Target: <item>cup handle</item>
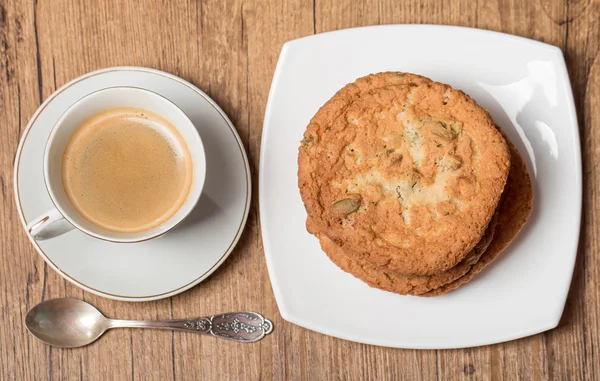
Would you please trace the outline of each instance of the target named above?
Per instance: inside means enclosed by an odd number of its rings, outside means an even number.
[[[27,226],[27,230],[32,237],[37,240],[44,240],[56,237],[65,233],[75,228],[63,218],[62,214],[57,209],[53,208],[32,221]]]

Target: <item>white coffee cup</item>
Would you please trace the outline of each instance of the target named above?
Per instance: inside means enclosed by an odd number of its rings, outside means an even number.
[[[148,90],[132,87],[113,87],[96,91],[80,99],[68,108],[55,124],[47,142],[44,157],[44,178],[46,187],[54,207],[28,224],[27,228],[29,233],[38,240],[53,238],[75,228],[95,238],[121,243],[140,242],[161,236],[171,230],[186,218],[195,207],[201,195],[206,175],[206,161],[204,147],[198,131],[184,112],[172,102],[160,95]],[[192,160],[193,175],[191,187],[183,204],[173,216],[159,226],[144,231],[133,233],[113,232],[93,224],[80,215],[72,205],[64,191],[62,179],[62,162],[65,149],[70,139],[78,128],[90,118],[106,110],[120,107],[129,107],[147,110],[159,115],[166,119],[178,130],[188,147]]]

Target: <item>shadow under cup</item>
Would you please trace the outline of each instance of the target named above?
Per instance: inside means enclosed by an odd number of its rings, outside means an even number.
[[[196,128],[184,112],[176,105],[160,95],[147,90],[131,87],[114,87],[97,91],[86,96],[73,104],[60,118],[54,127],[47,142],[44,160],[44,175],[46,187],[55,206],[65,219],[80,230],[94,237],[115,242],[138,242],[161,236],[173,228],[186,218],[195,207],[201,195],[206,175],[206,162],[203,144]],[[187,145],[192,159],[192,183],[187,197],[177,212],[161,225],[144,231],[132,233],[124,233],[107,230],[92,223],[79,214],[67,197],[62,180],[62,164],[64,152],[72,136],[82,124],[92,117],[104,111],[120,107],[129,107],[147,110],[159,115],[168,120],[178,131]]]

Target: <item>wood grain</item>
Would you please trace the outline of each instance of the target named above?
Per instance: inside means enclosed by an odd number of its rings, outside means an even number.
[[[391,0],[297,0],[283,1],[267,0],[131,2],[123,0],[30,1],[0,0],[0,355],[0,380],[154,380],[352,380],[600,380],[600,174],[600,57],[600,0],[449,0],[417,0],[398,2]],[[80,290],[49,269],[29,243],[21,227],[13,199],[12,162],[22,130],[42,100],[67,81],[91,70],[116,65],[141,65],[172,72],[197,85],[217,101],[234,122],[248,152],[256,195],[262,121],[271,80],[282,44],[289,39],[342,28],[389,23],[433,23],[471,26],[521,35],[557,45],[565,52],[577,105],[582,141],[584,172],[584,211],[580,247],[572,287],[560,326],[552,331],[512,342],[479,348],[439,351],[400,350],[363,345],[331,338],[284,322],[279,315],[266,270],[259,227],[257,196],[253,200],[249,221],[242,239],[228,261],[201,286],[167,300],[137,304],[107,300]],[[175,318],[242,309],[257,310],[274,319],[276,331],[264,341],[253,345],[240,345],[190,334],[161,331],[114,330],[91,346],[73,350],[54,349],[37,342],[27,334],[22,321],[28,308],[45,299],[66,296],[82,298],[96,304],[106,315],[127,318]]]

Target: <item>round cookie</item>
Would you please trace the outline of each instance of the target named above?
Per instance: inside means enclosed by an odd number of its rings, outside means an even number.
[[[486,250],[492,240],[495,231],[497,219],[496,212],[485,233],[473,250],[458,264],[450,269],[438,274],[427,276],[407,276],[378,268],[368,263],[361,262],[356,260],[327,237],[323,235],[319,236],[321,247],[330,259],[334,263],[343,270],[353,275],[373,287],[404,295],[421,295],[440,287],[464,276],[477,261]]]
[[[421,295],[423,296],[436,296],[444,294],[455,289],[468,282],[488,265],[496,259],[499,255],[514,239],[526,223],[533,209],[533,186],[526,165],[514,146],[508,140],[511,151],[511,167],[508,179],[499,209],[499,213],[498,224],[494,238],[488,248],[477,263],[474,264],[466,274],[459,278],[438,288]]]
[[[506,143],[486,111],[462,92],[420,76],[401,73],[381,73],[361,78],[337,92],[314,116],[307,128],[299,152],[299,188],[308,214],[307,228],[311,234],[323,235],[359,260],[407,275],[432,275],[451,269],[465,258],[479,241],[489,223],[504,188],[510,165],[510,157]]]

